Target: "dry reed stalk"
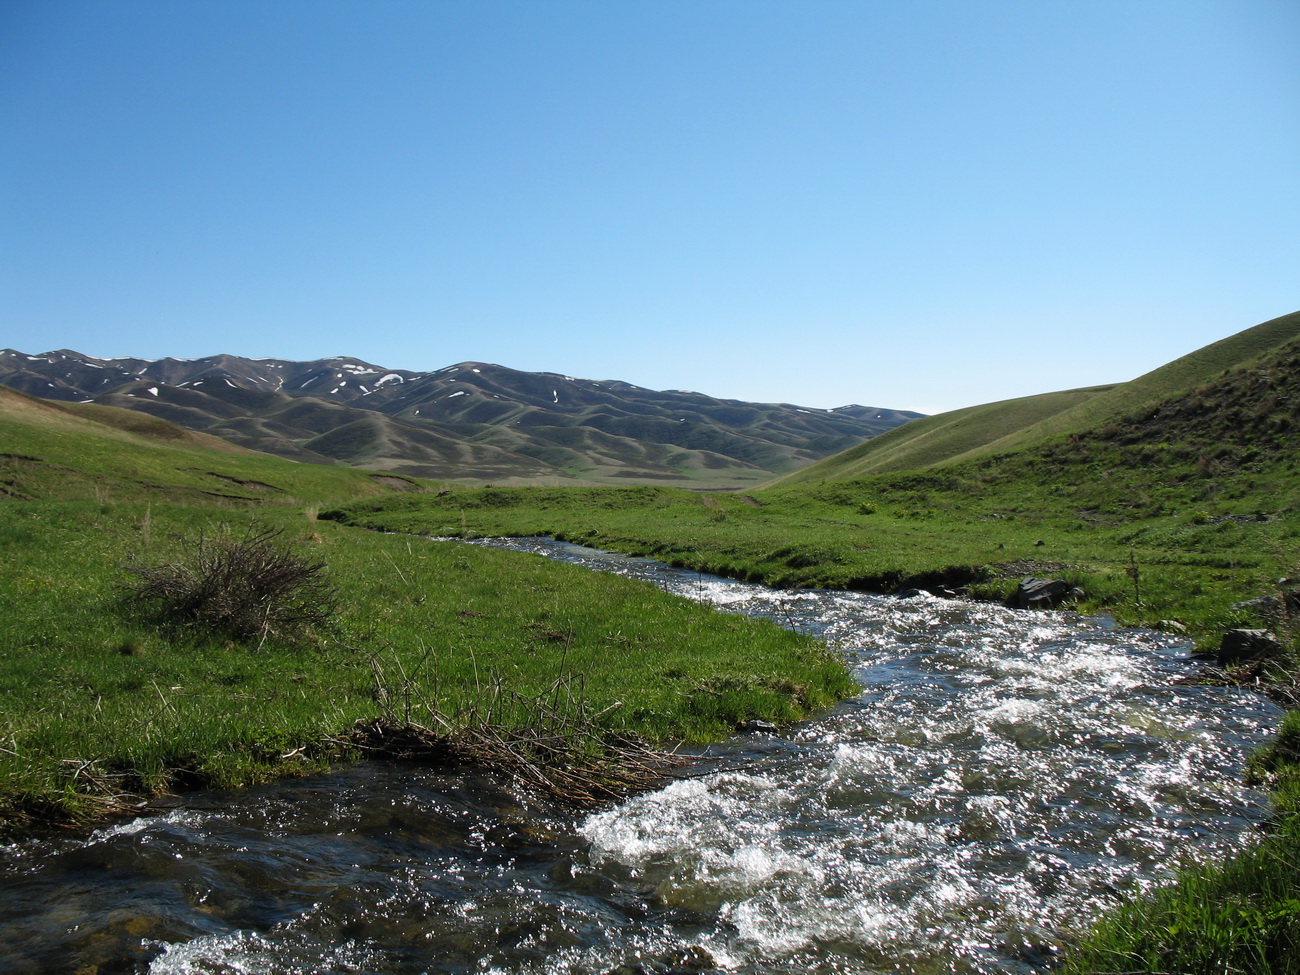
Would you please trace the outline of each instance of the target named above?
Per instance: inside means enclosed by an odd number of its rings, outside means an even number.
[[[585,679],[580,675],[561,676],[536,695],[524,695],[507,689],[499,678],[479,687],[479,699],[456,714],[448,714],[426,697],[419,703],[419,722],[411,699],[416,695],[411,677],[399,663],[402,685],[397,695],[387,688],[377,655],[370,659],[381,690],[376,696],[388,713],[381,718],[356,724],[348,743],[372,754],[448,764],[472,764],[505,773],[522,787],[569,806],[588,806],[658,786],[683,759],[609,730],[601,723],[622,705],[617,703],[593,714],[585,701]],[[406,705],[400,715],[395,706],[398,698]]]

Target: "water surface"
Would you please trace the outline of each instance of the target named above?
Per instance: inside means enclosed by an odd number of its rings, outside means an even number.
[[[770,590],[544,540],[492,542],[649,579],[679,594],[817,634],[844,652],[864,690],[861,695],[814,721],[777,735],[751,734],[709,749],[666,787],[583,815],[528,802],[492,776],[375,763],[235,794],[189,794],[183,808],[90,832],[38,837],[0,850],[0,956],[8,972],[305,973],[581,973],[722,970],[744,973],[1026,973],[1045,969],[1063,937],[1127,890],[1166,879],[1177,864],[1233,849],[1262,813],[1262,797],[1240,786],[1242,758],[1278,720],[1274,705],[1240,690],[1173,684],[1190,670],[1185,642],[1064,613],[1032,613],[925,596],[902,600],[855,593]]]

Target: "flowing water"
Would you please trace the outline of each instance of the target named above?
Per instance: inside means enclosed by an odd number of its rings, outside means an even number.
[[[1189,670],[1186,645],[1160,634],[1114,629],[1101,620],[932,598],[895,599],[855,593],[770,590],[539,539],[496,543],[653,580],[675,592],[816,634],[844,652],[864,689],[860,696],[816,720],[778,735],[751,734],[712,748],[665,788],[583,815],[522,801],[492,776],[377,763],[234,794],[189,794],[179,809],[81,834],[49,834],[0,848],[0,966],[5,972],[312,973],[652,973],[720,970],[742,973],[1023,973],[1046,970],[1063,938],[1127,890],[1165,880],[1176,865],[1230,851],[1262,814],[1262,797],[1240,786],[1242,759],[1278,719],[1274,706],[1244,691],[1172,684]]]

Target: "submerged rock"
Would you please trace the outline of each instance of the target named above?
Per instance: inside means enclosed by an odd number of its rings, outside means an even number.
[[[1217,657],[1220,666],[1231,666],[1254,661],[1279,657],[1284,653],[1284,647],[1271,631],[1258,629],[1234,629],[1226,632],[1222,638]]]
[[[1067,602],[1077,602],[1085,596],[1083,590],[1064,580],[1027,577],[1020,582],[1016,591],[1008,601],[1010,607],[1024,609],[1048,609],[1055,608]]]

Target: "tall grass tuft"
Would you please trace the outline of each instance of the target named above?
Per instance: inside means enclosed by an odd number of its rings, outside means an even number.
[[[1178,885],[1160,890],[1150,898],[1132,901],[1106,917],[1062,969],[1063,975],[1094,973],[1249,973],[1253,975],[1295,975],[1300,972],[1300,838],[1291,830],[1269,836],[1223,865],[1200,866],[1181,874]]]
[[[164,621],[191,625],[226,635],[241,642],[263,639],[273,633],[291,638],[330,621],[337,603],[336,590],[321,576],[326,564],[308,560],[294,553],[281,540],[283,529],[247,526],[241,536],[224,526],[214,535],[201,533],[188,544],[188,551],[176,560],[155,564],[130,563],[125,567],[139,580],[123,587],[135,601],[153,605]]]

